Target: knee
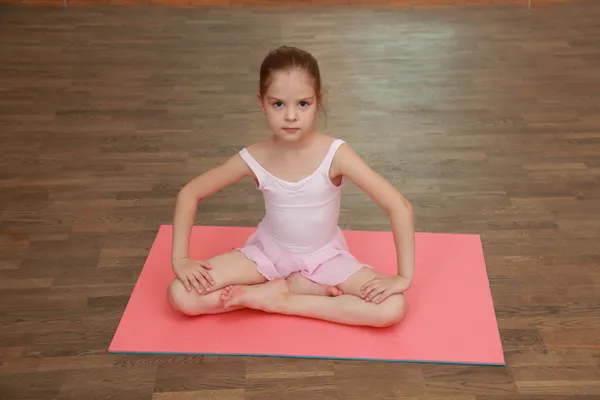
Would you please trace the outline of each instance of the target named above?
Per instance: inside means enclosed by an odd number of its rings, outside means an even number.
[[[174,309],[184,314],[189,315],[194,315],[192,296],[195,292],[188,292],[181,281],[176,278],[171,281],[167,291],[167,295],[169,302]]]
[[[389,297],[380,304],[380,310],[375,326],[380,327],[387,327],[398,323],[405,317],[407,310],[407,302],[405,296],[401,294],[397,294]]]

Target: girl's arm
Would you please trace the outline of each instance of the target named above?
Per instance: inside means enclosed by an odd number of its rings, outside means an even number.
[[[331,167],[333,176],[343,175],[352,181],[387,213],[390,220],[397,252],[397,262],[398,274],[411,281],[414,274],[415,255],[413,211],[410,202],[386,179],[370,168],[358,154],[347,144],[343,144],[338,150]]]
[[[191,232],[194,222],[199,201],[208,197],[228,186],[239,181],[246,176],[252,176],[252,172],[240,156],[236,154],[220,165],[193,179],[180,190],[177,196],[174,217],[172,257],[173,261],[184,258],[189,258],[189,243]]]

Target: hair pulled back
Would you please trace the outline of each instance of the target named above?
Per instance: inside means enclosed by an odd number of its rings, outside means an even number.
[[[295,69],[301,70],[305,72],[312,78],[318,106],[322,108],[322,84],[320,72],[318,64],[315,58],[307,51],[291,46],[281,46],[270,51],[264,59],[260,68],[259,92],[262,99],[266,93],[275,73]]]

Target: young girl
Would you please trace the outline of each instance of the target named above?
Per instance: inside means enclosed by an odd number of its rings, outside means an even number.
[[[411,205],[388,181],[374,171],[342,140],[329,137],[314,128],[315,118],[323,100],[318,64],[311,54],[296,48],[284,46],[270,52],[261,64],[258,100],[272,132],[271,137],[241,150],[222,164],[193,179],[178,194],[175,210],[172,262],[176,277],[169,286],[168,297],[174,308],[188,315],[213,314],[245,308],[251,308],[267,312],[316,318],[344,324],[383,327],[398,323],[406,313],[407,305],[402,293],[410,286],[414,271],[414,231]],[[266,213],[256,230],[241,248],[206,260],[189,259],[189,239],[199,201],[246,177],[252,178],[264,196]],[[389,215],[397,252],[398,275],[383,276],[354,258],[350,253],[338,224],[341,187],[347,178],[371,197]]]

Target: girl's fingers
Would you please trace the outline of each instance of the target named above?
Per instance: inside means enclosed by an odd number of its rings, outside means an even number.
[[[377,287],[374,282],[373,284],[366,285],[364,289],[362,289],[362,296],[363,298],[370,292],[374,290],[375,290],[376,286]]]
[[[180,280],[183,284],[185,288],[188,292],[192,290],[192,287],[190,282],[187,277],[182,277],[184,278],[180,278]]]
[[[210,273],[203,269],[199,269],[198,272],[199,273],[201,274],[204,279],[205,277],[207,288],[211,285],[214,285],[214,280],[210,274]]]
[[[202,291],[202,290],[199,283],[198,283],[196,279],[195,280],[193,274],[192,277],[188,277],[188,279],[190,283],[195,289],[197,292],[201,293]]]
[[[379,286],[380,282],[379,280],[373,279],[364,284],[361,290],[363,293],[367,291],[373,289],[371,288],[375,287]]]
[[[373,286],[373,287],[363,293],[363,298],[367,299],[369,301],[378,293],[379,293],[384,290],[379,286]]]
[[[210,286],[208,282],[204,276],[201,271],[195,271],[194,274],[194,276],[199,283],[205,291],[209,291]]]
[[[214,285],[215,284],[214,280],[211,275],[210,273],[205,270],[200,270],[200,273],[205,277],[207,281],[210,285]]]
[[[363,291],[369,286],[373,283],[376,283],[374,282],[380,278],[378,278],[376,277],[366,282],[361,286],[360,290]]]
[[[386,290],[380,294],[375,302],[379,304],[380,303],[384,300],[389,297],[391,293],[389,290]]]
[[[208,262],[202,261],[198,261],[196,262],[204,268],[207,269],[212,269],[212,267]]]
[[[208,291],[208,283],[210,283],[210,285],[214,285],[214,280],[212,277],[206,270],[212,270],[212,266],[208,263],[203,261],[197,261],[197,262],[202,268],[199,272],[201,273],[203,277],[207,280],[207,285],[206,287]]]
[[[378,290],[373,292],[372,293],[368,298],[368,299],[366,300],[371,301],[376,297],[382,294],[382,293],[386,290],[382,288],[378,288]]]

